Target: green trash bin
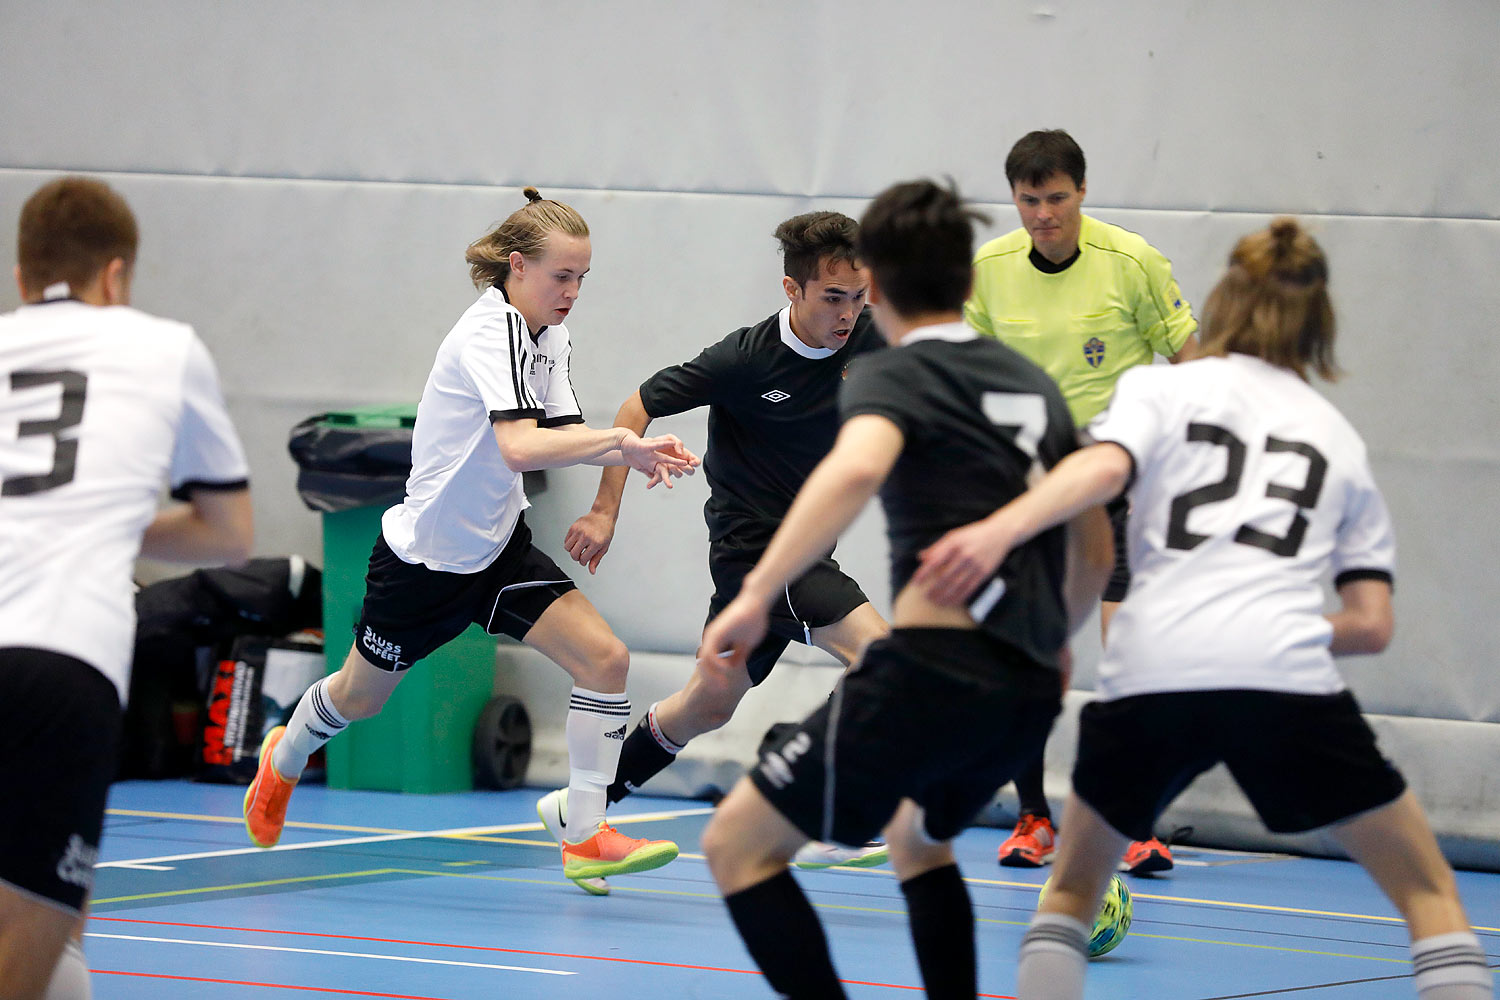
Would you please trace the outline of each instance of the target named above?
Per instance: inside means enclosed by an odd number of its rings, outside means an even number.
[[[352,723],[346,731],[327,745],[327,780],[330,787],[432,793],[468,790],[474,786],[472,751],[475,726],[493,690],[496,666],[496,640],[477,625],[410,668],[379,716]],[[328,673],[338,671],[349,651],[364,595],[365,574],[384,511],[401,497],[392,500],[322,513],[323,555],[323,603]],[[374,431],[413,427],[416,407],[407,405],[326,413],[315,419],[324,425]]]

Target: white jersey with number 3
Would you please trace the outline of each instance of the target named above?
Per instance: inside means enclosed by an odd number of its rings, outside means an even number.
[[[1138,367],[1123,375],[1110,406],[1089,428],[1094,439],[1124,446],[1135,462],[1128,535],[1132,579],[1128,596],[1111,622],[1099,678],[1099,694],[1106,700],[1145,693],[1214,689],[1253,689],[1315,694],[1336,693],[1345,687],[1328,650],[1332,629],[1324,614],[1324,579],[1393,578],[1395,550],[1390,518],[1370,470],[1363,439],[1331,404],[1294,373],[1249,356],[1233,354],[1176,365]]]
[[[0,318],[0,595],[0,646],[43,648],[79,658],[105,673],[125,699],[135,624],[132,575],[143,532],[156,513],[163,484],[180,497],[188,487],[239,488],[246,485],[248,464],[224,406],[213,361],[191,327],[123,306],[95,307],[69,299],[25,306]]]

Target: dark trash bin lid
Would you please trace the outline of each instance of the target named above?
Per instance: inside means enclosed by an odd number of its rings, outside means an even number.
[[[370,506],[394,504],[404,496],[406,481],[411,469],[411,445],[416,413],[412,404],[322,413],[304,419],[292,429],[287,446],[299,470],[297,484],[298,493],[307,508],[330,513]]]

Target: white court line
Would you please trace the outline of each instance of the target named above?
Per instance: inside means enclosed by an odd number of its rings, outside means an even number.
[[[436,959],[279,946],[128,935],[93,932],[85,932],[86,937],[142,942],[196,945],[213,947],[341,957],[372,959],[414,963],[534,973],[568,977],[577,973],[571,971]]]
[[[431,831],[420,831],[279,845],[266,849],[251,846],[185,854],[102,862],[96,863],[95,868],[138,868],[170,862],[277,852],[292,851],[431,838],[454,838],[524,832],[536,832],[544,829],[539,822],[496,826],[456,828]],[[713,813],[713,807],[692,809],[614,817],[611,821],[618,825],[628,823],[658,821]]]

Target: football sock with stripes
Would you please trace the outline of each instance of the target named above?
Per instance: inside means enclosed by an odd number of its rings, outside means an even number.
[[[612,804],[618,802],[638,789],[648,780],[671,764],[683,748],[664,734],[657,721],[656,714],[658,704],[653,704],[623,743],[615,776],[607,791],[608,802]]]
[[[911,933],[927,996],[931,998],[974,998],[977,990],[974,920],[971,901],[956,864],[948,864],[900,883],[906,899]]]
[[[767,880],[725,897],[726,905],[748,951],[766,977],[768,983],[779,995],[800,1000],[842,1000],[846,997],[833,966],[823,928],[812,906],[789,871],[784,871]]]
[[[1034,916],[1022,942],[1017,973],[1017,1000],[1081,1000],[1088,957],[1089,928],[1073,917],[1058,913],[1039,913]]]
[[[625,693],[601,693],[574,686],[564,728],[570,768],[566,830],[565,837],[569,842],[580,843],[593,835],[600,821],[604,819],[607,788],[616,773],[628,726],[630,703]]]
[[[1471,932],[1455,932],[1427,937],[1411,944],[1415,983],[1420,1000],[1490,1000],[1494,995],[1494,980],[1478,938]]]
[[[289,780],[296,780],[306,768],[310,755],[346,728],[349,722],[334,706],[328,687],[335,674],[319,680],[304,692],[286,726],[286,733],[272,752],[272,764],[281,776]]]

